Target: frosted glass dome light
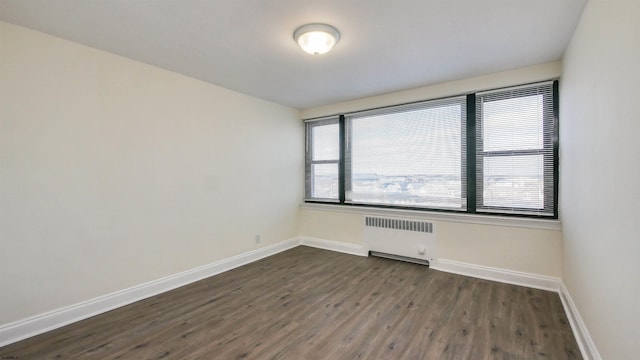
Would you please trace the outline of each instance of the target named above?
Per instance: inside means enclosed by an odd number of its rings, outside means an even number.
[[[337,29],[329,25],[323,24],[306,24],[296,29],[294,33],[294,39],[304,51],[310,54],[317,55],[323,54],[329,52],[340,39],[340,34]]]

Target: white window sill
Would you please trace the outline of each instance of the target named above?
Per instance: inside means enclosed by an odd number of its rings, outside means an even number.
[[[558,231],[562,229],[560,220],[548,219],[526,218],[497,216],[476,214],[448,213],[441,212],[399,209],[378,208],[359,206],[348,206],[328,203],[324,204],[316,203],[302,203],[299,208],[306,210],[326,211],[340,213],[347,213],[364,215],[387,216],[391,216],[423,220],[428,220],[450,222],[491,225],[538,229]]]

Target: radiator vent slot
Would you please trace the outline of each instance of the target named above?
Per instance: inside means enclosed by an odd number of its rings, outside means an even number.
[[[420,232],[429,233],[433,233],[433,223],[429,222],[400,219],[396,219],[373,217],[365,217],[365,226],[370,227],[374,227],[400,230]]]

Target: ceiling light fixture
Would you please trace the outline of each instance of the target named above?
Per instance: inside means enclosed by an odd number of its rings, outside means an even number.
[[[312,24],[303,25],[296,29],[294,33],[294,39],[305,52],[315,55],[323,54],[329,52],[340,39],[340,34],[337,29],[329,25],[316,23]]]

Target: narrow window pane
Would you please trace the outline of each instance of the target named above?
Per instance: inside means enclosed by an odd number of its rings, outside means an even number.
[[[312,156],[312,160],[316,161],[323,160],[337,160],[339,157],[339,128],[338,124],[330,124],[328,125],[314,126],[312,129],[312,141],[313,147]]]
[[[483,167],[483,192],[484,206],[530,209],[544,209],[544,203],[544,160],[543,155],[522,155],[514,156],[485,157]]]
[[[312,189],[311,194],[313,198],[338,199],[338,164],[311,164],[311,185]]]
[[[462,198],[462,178],[461,169],[462,147],[461,138],[462,104],[456,103],[391,114],[385,114],[355,118],[350,120],[351,142],[351,189],[346,195],[348,200],[352,202],[460,209],[464,206]]]
[[[543,149],[543,118],[544,108],[542,95],[533,95],[486,102],[483,103],[483,137],[484,151],[524,150]]]

